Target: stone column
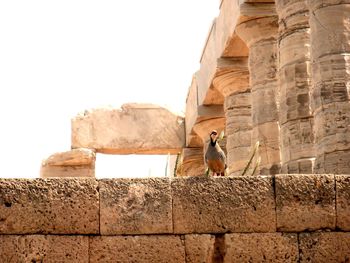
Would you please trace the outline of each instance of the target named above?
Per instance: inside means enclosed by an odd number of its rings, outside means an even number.
[[[279,112],[280,136],[281,157],[282,173],[313,173],[314,154],[313,117],[310,102],[311,73],[310,68],[310,39],[309,12],[306,1],[300,0],[287,1],[285,0],[276,0],[276,7],[279,18],[279,41],[278,45],[279,57],[278,73],[279,79],[279,94],[278,98]]]
[[[252,119],[251,116],[251,96],[249,82],[249,74],[247,62],[247,58],[224,59],[230,62],[225,69],[217,74],[213,81],[213,85],[225,98],[224,106],[226,123],[225,133],[227,141],[226,145],[227,151],[227,163],[229,175],[241,175],[242,172],[248,161],[251,150]]]
[[[315,123],[314,127],[316,150],[315,173],[321,173],[350,174],[350,106],[349,102],[350,74],[350,0],[341,1],[325,0],[321,1],[309,0],[311,36],[311,50],[312,72],[313,76],[312,83],[312,105]]]
[[[249,20],[240,24],[236,27],[236,31],[241,38],[245,41],[249,48],[249,67],[252,108],[252,144],[254,145],[256,141],[260,141],[260,147],[258,153],[261,158],[261,163],[259,169],[259,174],[275,174],[280,172],[280,158],[279,135],[279,129],[277,107],[276,100],[277,82],[276,73],[277,69],[276,60],[276,41],[278,24],[277,23],[277,17],[274,16],[270,17],[266,17]]]

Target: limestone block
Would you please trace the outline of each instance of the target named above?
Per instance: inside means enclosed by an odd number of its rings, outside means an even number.
[[[125,104],[119,109],[110,109],[104,108],[87,111],[83,114],[76,116],[72,121],[72,148],[89,148],[94,149],[98,152],[117,154],[132,154],[136,153],[155,154],[177,154],[181,148],[185,146],[185,140],[184,119],[166,109],[159,106],[148,104]]]
[[[88,248],[89,244],[87,236],[76,236],[42,235],[0,235],[0,262],[8,263],[27,262],[63,262],[76,263],[87,262],[89,261],[88,252]]]
[[[0,179],[0,234],[33,234],[37,233],[44,234],[48,233],[55,234],[97,234],[99,231],[99,204],[98,185],[96,181],[92,179],[69,179],[61,178],[59,179]]]
[[[227,110],[226,113],[226,135],[231,135],[237,132],[251,130],[252,128],[251,108],[249,107],[245,107],[243,108]]]
[[[336,183],[336,214],[337,218],[336,222],[337,224],[336,228],[346,231],[350,231],[350,176],[348,175],[335,175]]]
[[[296,160],[306,158],[311,158],[314,154],[314,135],[313,128],[314,118],[304,118],[286,122],[280,129],[281,159],[283,164],[292,160]]]
[[[244,232],[272,232],[276,230],[275,211],[275,202],[274,198],[272,178],[267,176],[257,177],[191,177],[175,178],[172,182],[173,204],[173,211],[174,233],[209,233]]]
[[[45,160],[41,164],[40,176],[44,178],[51,177],[95,177],[95,163],[96,157],[94,151],[88,149],[84,149],[80,148],[78,149],[74,149],[70,151],[65,152],[55,153]]]
[[[326,55],[335,54],[347,54],[350,50],[350,44],[348,40],[350,38],[349,23],[350,8],[349,1],[335,1],[340,4],[330,6],[325,6],[320,3],[325,1],[317,1],[321,8],[315,10],[314,2],[317,2],[313,0],[308,3],[311,11],[310,16],[310,24],[312,35],[311,41],[312,55],[315,60]],[[330,2],[329,0],[324,2]],[[335,2],[331,3],[335,4]]]
[[[276,85],[270,85],[265,88],[258,89],[254,89],[251,94],[252,98],[252,120],[255,125],[273,121],[277,121],[278,117],[276,101],[276,92],[277,88]]]
[[[204,155],[203,148],[184,148],[182,152],[182,162],[181,175],[184,176],[204,176],[205,172]]]
[[[332,232],[317,232],[315,233],[301,233],[299,236],[300,262],[318,262],[322,263],[331,262],[348,262],[350,259],[350,233]]]
[[[233,175],[233,173],[240,172],[235,175],[241,175],[248,162],[249,159],[252,153],[252,147],[248,146],[246,147],[240,147],[228,149],[228,151],[227,162],[229,175]]]
[[[349,95],[348,84],[349,74],[348,70],[350,63],[349,56],[345,54],[331,54],[320,58],[312,64],[313,86],[311,91],[313,99],[312,104],[314,111],[322,110],[322,107],[328,104],[336,102],[348,102]]]
[[[306,159],[301,159],[294,161],[290,161],[283,164],[282,163],[281,173],[286,174],[313,174],[314,172],[314,166],[315,158],[304,158]]]
[[[237,233],[232,234],[226,234],[225,237],[226,253],[223,262],[225,263],[242,262],[278,262],[282,263],[289,262],[298,262],[299,255],[298,254],[298,241],[297,234],[267,233]]]
[[[330,152],[349,150],[350,148],[350,104],[347,102],[340,102],[324,105],[322,110],[315,113],[315,139],[317,143],[316,149],[318,153],[332,153]]]
[[[310,62],[304,61],[300,63],[289,64],[279,69],[279,79],[280,87],[278,99],[279,103],[279,120],[281,125],[293,120],[312,116],[310,104],[310,95],[309,97],[310,83],[311,79],[310,78]]]
[[[350,174],[350,164],[349,160],[350,156],[350,152],[349,150],[347,151],[337,151],[330,153],[321,154],[316,156],[317,157],[315,161],[315,173],[327,173],[342,174],[342,173],[346,174]]]
[[[247,92],[237,93],[232,94],[226,97],[225,96],[225,101],[224,106],[225,112],[228,110],[235,109],[246,108],[250,108],[251,106],[251,94],[249,89]]]
[[[215,236],[205,234],[201,235],[195,234],[191,234],[193,235],[185,235],[185,240],[186,262],[189,263],[199,263],[197,262],[205,263],[209,263],[213,262],[214,252],[214,248]]]
[[[125,177],[118,179],[104,179],[99,181],[100,197],[100,230],[102,235],[131,234],[152,234],[171,233],[173,229],[172,222],[172,203],[170,184],[169,178],[126,179]]]
[[[264,174],[275,174],[279,173],[280,157],[279,134],[279,126],[277,122],[269,122],[257,126],[252,129],[252,146],[258,141],[260,142],[260,146],[258,150],[258,156],[261,157],[261,166]]]
[[[311,231],[322,229],[335,229],[335,182],[334,175],[276,175],[275,183],[276,191],[276,199],[277,227],[278,231],[292,232]]]
[[[89,248],[90,246],[89,254],[90,262],[97,262],[101,263],[108,262],[136,262],[140,263],[157,262],[167,262],[172,263],[185,262],[185,246],[179,236],[170,236],[164,235],[158,236],[147,235],[143,236],[98,236],[90,237],[90,241]]]

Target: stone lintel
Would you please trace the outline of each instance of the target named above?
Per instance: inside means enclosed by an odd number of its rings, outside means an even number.
[[[185,145],[185,129],[184,118],[173,113],[166,109],[156,105],[148,104],[123,104],[121,109],[109,108],[103,108],[91,110],[79,115],[72,119],[72,148],[88,148],[93,149],[97,152],[112,154],[177,154]]]

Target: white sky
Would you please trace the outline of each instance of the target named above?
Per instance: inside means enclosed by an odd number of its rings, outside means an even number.
[[[128,102],[149,102],[169,106],[178,111],[184,110],[185,100],[193,73],[199,69],[199,60],[212,20],[217,16],[219,1],[215,0],[110,0],[55,0],[16,0],[0,2],[0,142],[2,148],[0,152],[0,177],[38,177],[41,160],[56,152],[70,150],[70,119],[80,112],[86,109],[110,105],[116,107]],[[118,159],[125,163],[126,157],[111,156],[104,160],[98,156],[96,165],[99,171],[107,171],[111,174],[97,174],[101,176],[121,176],[126,174],[117,167]],[[163,172],[165,168],[159,165],[159,161],[144,158],[138,168],[132,167],[130,176],[143,174],[148,175],[150,170],[159,169]],[[113,157],[114,168],[107,167],[111,162]]]

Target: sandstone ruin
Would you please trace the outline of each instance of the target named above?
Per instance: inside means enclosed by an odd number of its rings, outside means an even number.
[[[350,261],[350,175],[350,106],[349,102],[350,64],[350,2],[330,0],[277,0],[273,2],[266,0],[221,0],[220,14],[214,21],[205,44],[198,71],[193,76],[186,101],[185,118],[158,106],[145,104],[128,104],[119,109],[98,109],[85,112],[72,119],[72,151],[55,154],[42,162],[41,179],[29,180],[0,179],[0,262],[57,262],[57,256],[65,262],[135,262],[344,262]],[[115,154],[181,154],[180,166],[176,168],[178,178],[116,179],[95,180],[94,176],[95,156],[97,152]],[[229,176],[222,178],[204,177],[203,148],[209,133],[213,129],[225,132],[224,148],[227,153]],[[261,142],[257,153],[261,160],[257,176],[240,176],[257,141]],[[56,177],[83,177],[79,178],[60,178]]]

